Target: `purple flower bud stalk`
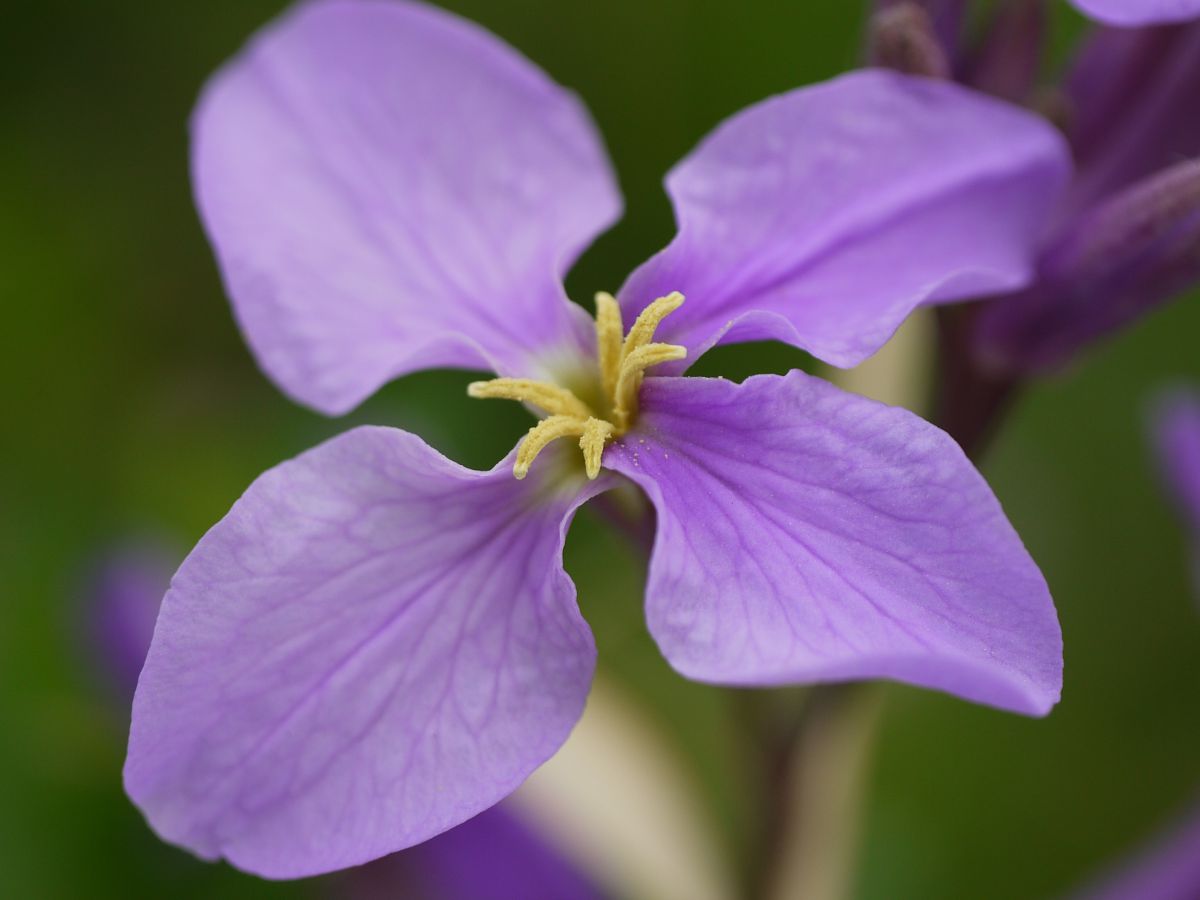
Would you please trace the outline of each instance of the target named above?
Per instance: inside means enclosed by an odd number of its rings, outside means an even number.
[[[1015,0],[1007,3],[999,4],[978,47],[966,62],[962,80],[979,90],[1015,102],[1029,102],[1034,89],[1042,61],[1046,36],[1047,12],[1044,0]]]
[[[900,8],[914,7],[920,12],[932,28],[932,32],[947,57],[953,64],[960,46],[960,39],[966,17],[967,0],[875,0],[875,18],[885,18]]]
[[[1200,275],[1200,159],[1178,164],[1122,190],[1081,217],[1075,227],[1061,235],[1042,255],[1039,281],[1030,289],[995,302],[1005,304],[1005,315],[984,316],[977,336],[980,358],[1000,369],[1019,357],[1027,371],[1049,371],[1064,365],[1082,346],[1129,323],[1192,284]]]
[[[885,6],[869,21],[868,56],[871,64],[908,74],[937,78],[950,78],[950,62],[935,30],[928,11],[919,3],[907,0]]]
[[[1035,281],[1017,292],[990,296],[986,302],[938,310],[941,333],[941,372],[936,421],[976,458],[1024,382],[1062,368],[1087,347],[1127,325],[1200,281],[1200,168],[1192,159],[1200,153],[1200,119],[1194,113],[1195,97],[1200,96],[1200,23],[1097,29],[1077,53],[1061,86],[1037,84],[1045,49],[1047,9],[1043,0],[1023,0],[998,6],[973,42],[941,37],[954,78],[980,90],[1036,108],[1066,133],[1076,164],[1075,178],[1045,222]],[[933,3],[879,3],[871,28],[871,58],[882,65],[939,77],[946,68],[930,62]],[[1139,22],[1181,21],[1177,15],[1138,6]],[[1109,22],[1123,4],[1115,1],[1090,12]]]

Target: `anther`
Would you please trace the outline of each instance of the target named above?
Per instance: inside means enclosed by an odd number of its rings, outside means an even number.
[[[684,303],[684,296],[677,291],[655,300],[645,307],[634,322],[623,345],[623,356],[627,356],[635,350],[650,342],[662,321]]]
[[[554,385],[527,379],[497,378],[492,380],[470,383],[467,390],[469,397],[482,399],[487,398],[515,400],[532,404],[548,414],[587,418],[593,415],[592,410],[569,390]]]
[[[616,427],[623,432],[631,424],[630,420],[635,410],[637,394],[642,382],[645,370],[650,367],[664,362],[680,360],[686,357],[687,351],[683,346],[658,343],[647,343],[627,353],[622,360],[613,396],[613,413]]]
[[[534,459],[549,443],[564,437],[577,437],[584,457],[586,476],[592,480],[599,476],[604,449],[608,440],[623,435],[632,424],[637,411],[637,396],[646,370],[652,366],[686,357],[686,347],[652,342],[655,332],[665,317],[676,310],[685,301],[682,294],[674,292],[649,303],[637,317],[627,336],[622,339],[622,317],[618,303],[609,293],[596,294],[596,327],[598,365],[606,418],[597,416],[590,406],[569,390],[552,384],[526,379],[501,378],[469,384],[467,392],[471,397],[509,399],[527,403],[545,412],[548,416],[531,428],[519,447],[513,471],[517,479],[525,478]]]
[[[611,294],[600,292],[595,295],[597,345],[602,387],[606,397],[612,396],[619,373],[624,332],[620,307]]]
[[[514,476],[519,480],[525,478],[534,459],[549,443],[560,438],[569,436],[580,437],[584,435],[587,429],[586,421],[577,417],[561,415],[553,415],[542,420],[530,429],[520,446],[514,466]]]
[[[580,438],[580,446],[584,457],[586,474],[589,479],[595,479],[599,474],[603,451],[607,440],[613,435],[615,430],[613,424],[607,421],[595,418],[589,418],[585,424],[584,431]]]

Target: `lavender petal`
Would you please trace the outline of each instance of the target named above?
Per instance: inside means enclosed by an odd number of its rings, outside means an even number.
[[[1134,29],[1098,28],[1077,56],[1067,79],[1068,121],[1067,133],[1077,162],[1077,175],[1056,218],[1064,223],[1115,193],[1185,158],[1200,155],[1200,117],[1194,116],[1195,98],[1200,95],[1200,24]]]
[[[1122,866],[1096,880],[1094,884],[1072,895],[1071,900],[1193,900],[1200,895],[1200,806],[1193,810],[1169,832],[1163,834]]]
[[[1035,373],[1061,367],[1081,349],[1137,319],[1200,280],[1200,159],[1181,163],[1129,187],[1085,214],[1043,253],[1037,285],[1023,292],[996,299],[981,309],[975,339],[980,357],[996,368]]]
[[[507,795],[559,747],[582,712],[596,653],[560,561],[564,534],[574,509],[605,483],[556,483],[551,458],[520,483],[511,476],[511,459],[484,473],[462,469],[404,431],[364,427],[344,434],[262,475],[184,561],[165,600],[134,703],[125,786],[159,835],[208,859],[222,856],[238,867],[272,878],[297,877],[356,865],[426,840],[482,811]]]
[[[1063,648],[1055,610],[1044,580],[981,476],[947,435],[906,411],[859,398],[798,371],[785,377],[757,376],[740,385],[720,379],[648,378],[643,390],[641,419],[636,429],[610,450],[605,463],[643,487],[658,511],[658,528],[647,588],[647,617],[652,633],[668,660],[680,673],[698,680],[737,686],[889,678],[945,691],[967,699],[1026,714],[1044,715],[1059,698]]]
[[[621,202],[600,141],[581,103],[508,46],[470,23],[420,3],[332,0],[303,4],[265,29],[207,86],[193,120],[193,171],[196,199],[242,329],[264,371],[290,396],[324,413],[343,414],[396,375],[437,366],[493,369],[507,375],[540,376],[556,355],[591,348],[586,314],[566,300],[559,278],[582,249],[618,216]]]
[[[1149,25],[1159,23],[1183,21],[1200,16],[1200,0],[1070,0],[1073,4],[1086,14],[1106,24],[1125,27]]]
[[[723,124],[669,174],[666,186],[675,206],[680,231],[670,245],[636,271],[621,291],[621,304],[631,316],[656,297],[678,289],[688,302],[659,329],[662,340],[687,345],[691,361],[715,343],[772,338],[792,343],[833,364],[850,367],[876,351],[914,307],[1023,286],[1028,281],[1041,225],[1067,178],[1069,166],[1064,145],[1049,124],[1027,112],[947,83],[876,70],[851,74],[819,86],[793,91],[748,108]]]
[[[486,900],[600,900],[605,895],[512,808],[499,804],[430,841],[346,873],[339,883],[338,896],[350,900]]]

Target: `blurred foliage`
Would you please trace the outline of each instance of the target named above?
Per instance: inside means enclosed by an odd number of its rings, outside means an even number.
[[[289,403],[258,373],[233,324],[189,198],[186,120],[204,78],[282,5],[268,0],[154,4],[110,2],[25,4],[7,10],[0,64],[0,232],[5,320],[0,369],[9,387],[0,489],[0,707],[5,729],[0,745],[0,894],[12,897],[304,897],[315,884],[268,884],[189,857],[156,841],[120,792],[119,775],[127,713],[100,685],[83,631],[88,563],[115,540],[138,532],[169,535],[186,547],[219,518],[258,472],[359,421],[411,428],[461,463],[490,467],[528,424],[513,405],[470,402],[462,373],[427,373],[391,385],[344,421],[329,421]],[[1200,378],[1200,297],[1180,301],[1024,398],[985,470],[1055,591],[1068,647],[1064,701],[1046,721],[1030,721],[910,688],[890,687],[860,876],[862,898],[1038,897],[1059,894],[1178,809],[1200,784],[1200,620],[1189,593],[1182,540],[1156,485],[1143,434],[1146,393],[1169,379]],[[600,4],[465,0],[445,4],[496,31],[585,98],[606,137],[627,197],[627,217],[585,256],[568,282],[576,297],[609,288],[671,235],[671,217],[659,180],[672,163],[724,116],[766,95],[834,75],[856,64],[863,14],[858,4],[615,0]],[[753,827],[745,798],[746,760],[728,692],[684,682],[661,661],[641,623],[640,565],[585,512],[572,532],[567,559],[600,646],[602,667],[634,688],[683,748],[735,848]],[[704,371],[782,370],[803,360],[795,351],[757,345],[707,359]],[[614,576],[613,553],[630,561]],[[1062,13],[1068,37],[1080,23]]]

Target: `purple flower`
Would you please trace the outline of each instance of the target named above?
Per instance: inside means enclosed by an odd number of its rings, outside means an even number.
[[[1164,396],[1159,403],[1156,420],[1155,435],[1160,462],[1164,473],[1166,486],[1190,533],[1196,585],[1200,588],[1200,395],[1190,391],[1179,390]]]
[[[428,842],[345,873],[336,880],[336,897],[358,900],[457,900],[600,900],[604,894],[515,813],[502,805],[490,809]]]
[[[1179,163],[1120,192],[1075,216],[1048,244],[1040,260],[1038,282],[1026,290],[983,307],[978,334],[983,358],[1004,368],[1039,371],[1058,368],[1083,347],[1127,325],[1162,302],[1187,290],[1200,276],[1200,159]]]
[[[982,478],[947,435],[911,414],[856,397],[800,372],[734,382],[681,376],[688,362],[716,343],[777,337],[838,365],[853,365],[876,350],[915,306],[1017,288],[1027,279],[1034,233],[1068,174],[1061,142],[1038,118],[953,85],[868,72],[773,98],[726,121],[667,177],[680,229],[674,241],[631,275],[618,300],[599,294],[595,322],[567,300],[559,277],[589,241],[616,218],[621,204],[600,143],[581,104],[512,50],[473,25],[421,5],[343,0],[304,5],[264,32],[208,86],[195,118],[193,167],[198,203],[242,327],[262,366],[290,396],[330,414],[346,411],[392,377],[426,366],[489,367],[501,377],[471,385],[472,396],[522,400],[543,416],[509,457],[487,473],[463,469],[402,430],[359,427],[263,474],[194,550],[173,579],[135,699],[125,785],[163,838],[271,877],[293,877],[353,865],[425,840],[498,802],[559,747],[583,710],[596,653],[560,558],[565,533],[577,507],[626,478],[644,489],[658,512],[646,602],[649,627],[670,663],[693,679],[739,685],[895,678],[1025,714],[1044,714],[1060,696],[1062,640],[1047,586]]]
[[[1099,28],[1071,62],[1064,85],[1050,90],[1037,88],[1046,44],[1047,12],[1041,0],[1015,0],[990,10],[979,41],[964,41],[963,3],[950,0],[905,0],[881,4],[871,24],[871,58],[894,70],[956,80],[1001,98],[1037,106],[1063,125],[1076,161],[1076,177],[1048,222],[1033,284],[970,312],[976,319],[963,333],[971,335],[972,353],[985,380],[1014,379],[1059,368],[1086,346],[1124,326],[1200,281],[1200,159],[1200,118],[1195,115],[1196,96],[1200,96],[1200,23],[1140,28]],[[1126,3],[1147,14],[1165,11],[1169,3]]]
[[[1121,867],[1098,878],[1092,886],[1072,895],[1073,900],[1193,900],[1200,895],[1200,807],[1196,807],[1168,832],[1161,835],[1134,858]]]
[[[1098,20],[1114,26],[1138,26],[1169,22],[1178,22],[1200,16],[1200,0],[1070,0],[1073,4],[1086,14]]]
[[[346,873],[330,885],[329,896],[359,900],[394,898],[400,891],[407,900],[454,898],[458,900],[597,900],[602,896],[596,887],[514,811],[502,805],[490,809],[430,841]],[[167,588],[171,568],[170,553],[156,543],[140,543],[113,551],[101,563],[90,585],[88,616],[97,660],[127,699],[131,698],[150,644],[160,603]]]
[[[158,544],[143,542],[117,548],[105,554],[93,571],[85,590],[89,641],[100,668],[106,672],[117,694],[126,701],[132,698],[152,637],[161,601],[177,559]]]
[[[1195,99],[1200,93],[1200,24],[1140,29],[1099,29],[1076,57],[1064,86],[1068,138],[1078,165],[1075,180],[1055,213],[1038,264],[1038,279],[1027,289],[981,308],[977,339],[980,355],[998,369],[1016,372],[1040,372],[1061,367],[1080,350],[1129,323],[1200,280],[1200,160],[1200,121],[1195,114]]]

